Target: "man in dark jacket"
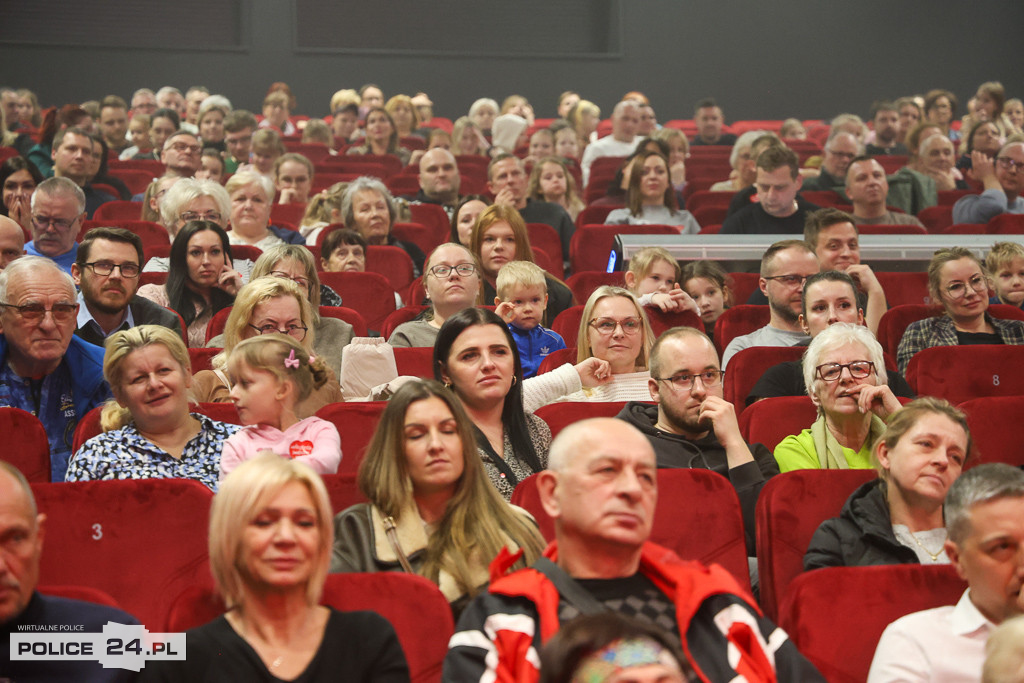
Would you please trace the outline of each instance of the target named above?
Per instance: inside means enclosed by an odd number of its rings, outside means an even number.
[[[724,375],[714,345],[706,335],[693,328],[678,327],[665,332],[658,340],[651,352],[649,389],[657,405],[629,402],[618,416],[638,428],[651,442],[659,468],[701,468],[715,471],[728,478],[736,490],[743,511],[748,553],[754,555],[754,516],[757,498],[767,479],[780,471],[771,452],[761,444],[749,445],[742,439],[733,405],[724,400],[722,382]]]

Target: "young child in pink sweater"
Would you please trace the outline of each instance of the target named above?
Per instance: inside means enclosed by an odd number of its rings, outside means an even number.
[[[269,334],[246,339],[236,345],[229,358],[227,368],[232,380],[231,398],[245,427],[224,441],[220,469],[221,480],[239,464],[267,450],[284,457],[301,461],[320,474],[335,473],[341,460],[340,435],[333,424],[315,416],[299,420],[295,406],[327,381],[327,369],[322,361],[309,355],[295,339],[283,334]]]

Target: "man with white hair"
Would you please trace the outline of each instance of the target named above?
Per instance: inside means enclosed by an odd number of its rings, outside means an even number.
[[[201,164],[201,154],[202,148],[198,138],[193,134],[183,130],[179,130],[171,134],[164,142],[160,160],[165,166],[165,175],[186,178],[194,177]]]
[[[590,169],[595,159],[602,157],[625,157],[633,152],[639,140],[636,134],[639,123],[639,111],[637,102],[630,100],[623,100],[614,107],[611,118],[612,126],[612,133],[591,143],[586,147],[581,161],[582,179],[585,188],[589,181]]]
[[[52,482],[64,481],[71,452],[73,434],[80,418],[110,397],[110,391],[102,372],[104,350],[74,336],[79,305],[73,279],[51,260],[36,256],[25,256],[15,261],[0,273],[0,406],[11,406],[33,413],[45,426],[50,448]]]
[[[549,469],[539,472],[537,484],[545,511],[554,519],[556,540],[533,566],[496,579],[464,610],[450,644],[443,671],[443,681],[537,681],[539,673],[537,651],[568,621],[581,614],[614,611],[655,624],[677,637],[701,680],[790,681],[824,681],[784,633],[763,616],[731,575],[720,567],[684,561],[669,550],[649,542],[657,496],[656,457],[647,438],[634,427],[616,418],[597,418],[574,423],[562,431],[550,447]],[[495,560],[494,569],[508,565],[510,558],[504,553]]]
[[[27,254],[51,259],[69,275],[77,253],[77,237],[86,218],[86,198],[82,189],[72,179],[59,177],[45,180],[33,192],[30,202],[33,240],[24,246]]]
[[[891,623],[881,635],[869,672],[868,683],[890,683],[912,681],[977,682],[982,669],[986,641],[997,625],[1024,612],[1024,474],[1019,468],[1000,463],[980,464],[964,472],[950,487],[945,500],[944,513],[947,536],[945,551],[956,571],[969,585],[957,604],[909,614]],[[941,452],[948,447],[941,438],[931,437],[929,448]]]

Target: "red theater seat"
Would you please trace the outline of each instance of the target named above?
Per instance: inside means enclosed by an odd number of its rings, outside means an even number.
[[[34,415],[21,409],[10,407],[0,407],[0,434],[4,434],[5,444],[0,458],[8,462],[18,469],[30,483],[48,483],[51,479],[51,467],[49,443],[44,426]]]
[[[730,341],[736,337],[748,334],[768,324],[770,317],[770,307],[765,305],[755,305],[739,304],[728,309],[716,320],[714,337],[720,356],[724,351]]]
[[[800,360],[806,348],[802,346],[793,347],[751,347],[740,351],[731,358],[724,380],[723,392],[725,400],[733,404],[738,416],[746,407],[746,399],[754,385],[769,368],[786,361]]]
[[[954,404],[977,398],[995,396],[1015,396],[1024,395],[1024,346],[984,345],[968,346],[940,346],[923,349],[912,357],[907,366],[906,379],[919,395],[936,396],[944,398]]]
[[[977,397],[960,404],[959,408],[966,413],[978,456],[969,466],[975,464],[997,462],[1007,463],[1016,466],[1024,466],[1024,448],[1022,448],[1018,431],[1019,421],[1024,415],[1024,396]]]
[[[563,429],[574,422],[595,417],[616,417],[626,404],[622,402],[560,402],[543,406],[534,413],[547,423],[554,438]]]
[[[328,404],[316,412],[316,416],[334,424],[341,437],[342,460],[337,474],[352,474],[356,473],[378,423],[386,402],[375,401],[373,402],[353,402]]]
[[[798,396],[773,397],[754,402],[745,408],[739,416],[739,427],[747,443],[761,443],[774,452],[775,447],[787,436],[799,433],[810,426],[817,417],[817,410],[808,396]]]

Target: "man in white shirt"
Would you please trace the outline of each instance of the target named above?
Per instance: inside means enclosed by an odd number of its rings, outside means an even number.
[[[948,538],[944,547],[952,563],[969,586],[957,604],[914,613],[900,618],[887,627],[880,640],[869,672],[868,683],[939,681],[944,683],[975,682],[979,680],[985,656],[985,642],[998,624],[1024,612],[1024,597],[1021,590],[1024,579],[1024,471],[1005,464],[982,464],[965,472],[949,489],[944,508]]]
[[[639,123],[639,111],[637,102],[630,100],[623,100],[616,105],[612,114],[612,134],[592,142],[586,147],[581,162],[582,178],[584,187],[589,183],[590,168],[596,158],[609,156],[620,157],[627,156],[633,152],[639,140],[636,134]]]
[[[804,240],[782,240],[771,245],[762,257],[759,286],[767,298],[770,308],[769,324],[746,335],[739,336],[731,340],[723,353],[722,366],[724,370],[732,356],[743,349],[756,346],[792,346],[809,341],[809,337],[800,326],[799,319],[802,312],[802,295],[803,283],[809,276],[819,272],[819,261],[811,247]]]

